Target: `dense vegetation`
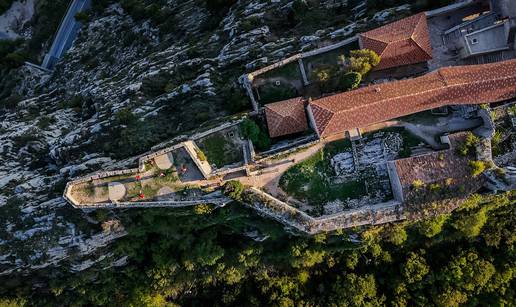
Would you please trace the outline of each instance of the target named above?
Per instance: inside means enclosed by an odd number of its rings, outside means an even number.
[[[278,224],[260,218],[237,203],[214,211],[205,206],[189,211],[153,210],[132,211],[121,216],[130,234],[116,243],[115,253],[130,256],[128,266],[99,271],[91,270],[75,275],[61,275],[54,272],[37,280],[40,286],[35,291],[30,287],[34,281],[27,277],[2,282],[0,305],[6,302],[25,302],[29,305],[110,305],[163,306],[167,301],[182,305],[249,305],[376,306],[380,305],[403,306],[457,306],[461,304],[488,306],[511,305],[515,300],[515,278],[516,260],[514,249],[516,231],[514,193],[497,196],[472,196],[458,211],[414,223],[403,223],[366,229],[360,233],[360,243],[350,243],[348,231],[310,237],[288,234]],[[251,230],[270,237],[261,243],[242,234]],[[227,187],[227,193],[238,193],[241,187],[232,185]],[[107,214],[96,214],[96,218],[107,218]]]
[[[11,6],[14,1],[15,0],[0,0],[0,14],[2,14],[8,10]]]

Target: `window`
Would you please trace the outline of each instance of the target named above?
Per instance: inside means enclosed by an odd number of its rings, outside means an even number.
[[[472,43],[470,44],[477,44],[478,43],[478,39],[476,38],[472,38],[470,42]]]

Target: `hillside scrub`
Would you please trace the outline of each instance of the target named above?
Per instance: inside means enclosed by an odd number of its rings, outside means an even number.
[[[457,306],[461,304],[490,305],[510,305],[514,300],[514,258],[511,251],[514,247],[515,220],[511,218],[516,212],[514,193],[495,196],[473,197],[467,207],[441,218],[358,229],[361,243],[348,242],[349,230],[309,237],[287,234],[276,223],[262,218],[237,203],[211,211],[205,206],[183,211],[157,210],[133,211],[123,215],[130,235],[117,241],[115,252],[131,258],[127,266],[95,272],[91,270],[78,274],[54,278],[50,285],[50,291],[34,291],[22,278],[13,293],[8,283],[0,291],[3,302],[23,301],[41,304],[120,305],[158,306],[165,302],[181,305],[211,305],[214,301],[226,305],[346,305],[403,306],[418,305]],[[241,234],[252,222],[254,231],[271,236],[261,243]],[[466,231],[472,214],[483,212],[482,225],[476,224],[470,231]]]

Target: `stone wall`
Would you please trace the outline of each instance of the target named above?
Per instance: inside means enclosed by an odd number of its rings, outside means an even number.
[[[396,170],[395,162],[393,161],[388,161],[386,165],[387,165],[387,168],[391,186],[394,197],[394,199],[400,202],[404,201],[403,195],[403,191],[399,177]]]
[[[299,150],[305,148],[312,146],[316,144],[320,141],[316,135],[311,135],[311,136],[300,138],[288,143],[283,146],[276,148],[260,153],[255,162],[264,162],[262,161],[273,159],[281,155],[287,155]]]
[[[220,197],[218,198],[210,198],[194,200],[182,201],[159,201],[137,202],[122,202],[110,203],[90,204],[86,204],[74,205],[74,207],[79,208],[84,210],[93,209],[106,209],[129,208],[178,208],[189,207],[198,205],[203,204],[212,204],[221,207],[232,201],[225,197]]]
[[[300,66],[301,77],[305,86],[309,84],[304,68],[303,63],[303,59],[307,58],[331,51],[337,49],[346,45],[354,42],[359,39],[357,35],[337,43],[320,48],[316,49],[306,52],[296,54],[273,64],[254,71],[250,73],[242,75],[239,79],[240,82],[246,91],[252,103],[253,109],[255,113],[259,113],[259,106],[254,95],[252,88],[252,83],[255,77],[267,72],[286,65],[296,61],[298,61],[298,65]]]
[[[404,212],[404,208],[400,202],[394,200],[389,202],[369,205],[356,209],[343,211],[332,215],[328,215],[315,218],[262,191],[253,187],[248,189],[248,191],[260,197],[262,201],[253,201],[249,204],[260,213],[298,230],[309,234],[313,234],[366,225],[377,225],[406,219]]]

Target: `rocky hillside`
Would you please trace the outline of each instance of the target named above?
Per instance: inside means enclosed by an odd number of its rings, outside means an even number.
[[[86,19],[86,23],[73,47],[51,75],[23,66],[9,72],[11,79],[17,80],[11,97],[2,100],[0,120],[0,276],[16,272],[24,274],[37,269],[64,264],[72,271],[82,270],[99,262],[101,266],[123,265],[126,259],[114,257],[109,250],[109,243],[125,234],[124,226],[116,220],[116,214],[85,213],[74,209],[61,198],[65,182],[76,176],[101,169],[122,167],[134,163],[134,156],[144,152],[152,146],[203,125],[213,124],[232,114],[249,108],[248,102],[237,83],[238,75],[278,60],[288,55],[349,36],[355,32],[407,13],[411,9],[405,5],[396,15],[385,12],[374,15],[372,11],[356,21],[351,11],[352,1],[336,9],[327,9],[334,1],[243,0],[236,1],[167,0],[148,5],[138,1],[98,1]],[[29,33],[39,33],[37,29],[30,29]],[[23,99],[11,100],[14,95]]]

